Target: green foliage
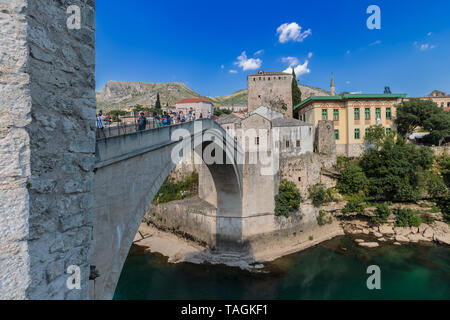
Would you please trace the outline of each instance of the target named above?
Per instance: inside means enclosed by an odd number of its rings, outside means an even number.
[[[309,190],[309,199],[312,200],[313,205],[317,208],[321,207],[325,201],[326,199],[326,192],[323,185],[321,184],[317,184],[315,185],[310,187]]]
[[[371,219],[373,223],[377,224],[381,224],[386,223],[388,219],[392,212],[388,205],[384,203],[377,205],[377,208],[374,213],[375,213],[375,216]]]
[[[380,125],[373,125],[375,126],[371,126],[368,128],[368,132],[365,136],[365,143],[371,145],[373,144],[378,147],[381,145],[386,135],[384,126]]]
[[[159,93],[157,93],[157,97],[155,105],[156,110],[157,109],[161,109],[161,104],[160,97]]]
[[[433,214],[427,213],[422,213],[421,216],[422,221],[427,224],[429,225],[433,224],[435,220],[433,216],[431,215]]]
[[[397,114],[396,123],[400,134],[404,136],[408,136],[421,126],[426,131],[430,132],[430,135],[426,137],[426,141],[440,146],[445,139],[450,137],[450,112],[442,109],[435,103],[430,100],[411,99],[411,100],[402,102],[401,104],[397,106]]]
[[[298,189],[294,183],[286,180],[282,180],[279,189],[279,193],[275,197],[275,216],[283,216],[288,217],[291,212],[295,212],[299,207],[301,201],[301,197],[300,193]]]
[[[434,162],[434,152],[429,148],[418,147],[404,142],[400,137],[396,140],[392,135],[384,139],[379,149],[370,149],[365,151],[361,159],[360,164],[363,171],[368,179],[368,195],[377,199],[381,199],[397,201],[415,201],[421,198],[420,173],[430,169]]]
[[[440,208],[444,218],[447,222],[448,223],[450,224],[450,193],[439,200],[437,204],[439,208]]]
[[[109,116],[110,114],[112,117],[112,122],[120,122],[121,120],[120,121],[119,117],[124,115],[128,113],[122,110],[113,110],[109,112]]]
[[[232,111],[227,109],[215,109],[214,114],[214,115],[219,117],[220,116],[223,114],[227,114],[228,115],[232,113]]]
[[[184,180],[177,183],[172,182],[169,178],[164,182],[157,194],[153,202],[155,205],[183,199],[194,196],[198,194],[198,173],[194,172],[186,177]]]
[[[367,179],[361,167],[356,164],[350,161],[340,173],[337,185],[337,189],[343,194],[347,194],[356,193],[363,190],[367,182]]]
[[[295,71],[293,69],[292,73],[293,77],[292,82],[292,99],[293,105],[294,107],[301,103],[301,93],[296,77]]]
[[[440,173],[442,176],[445,184],[450,188],[450,156],[446,154],[443,155],[443,156],[437,159],[437,161]]]
[[[349,201],[348,201],[342,212],[344,215],[350,213],[356,213],[364,216],[365,210],[363,203],[359,201],[355,200],[351,200]]]
[[[412,210],[410,209],[398,208],[394,210],[394,214],[396,217],[396,226],[399,227],[418,227],[422,224],[422,220],[418,213],[418,212]]]
[[[429,171],[428,171],[421,173],[419,176],[420,181],[419,182],[427,192],[430,197],[436,198],[445,194],[448,190],[447,186],[444,182],[443,178],[433,172]]]
[[[317,218],[317,222],[319,226],[323,226],[327,224],[331,224],[332,222],[332,218],[331,216],[327,216],[327,213],[325,211],[321,210],[320,210]]]
[[[341,169],[346,167],[349,162],[351,161],[350,158],[343,156],[337,156],[337,167]]]

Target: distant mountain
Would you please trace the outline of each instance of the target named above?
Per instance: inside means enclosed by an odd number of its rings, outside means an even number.
[[[138,105],[138,104],[146,106],[156,104],[157,93],[159,93],[162,106],[171,105],[169,106],[174,106],[177,101],[187,98],[198,98],[202,96],[186,86],[184,83],[153,83],[129,82],[109,81],[101,92],[97,92],[97,108],[106,111],[121,109],[127,109],[128,107]]]
[[[132,82],[110,81],[105,86],[103,90],[97,93],[97,109],[106,112],[113,110],[120,110],[127,109],[131,106],[141,105],[146,106],[155,106],[157,93],[159,93],[162,106],[174,106],[177,101],[188,98],[208,98],[217,107],[225,105],[247,104],[248,90],[240,90],[228,96],[210,97],[205,97],[191,89],[182,83],[152,83]],[[330,95],[330,93],[322,89],[304,85],[299,85],[302,95],[303,100],[312,95],[316,95],[321,96]]]

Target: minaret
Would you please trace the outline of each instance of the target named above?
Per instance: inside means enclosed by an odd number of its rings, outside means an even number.
[[[335,95],[335,91],[334,76],[332,72],[331,82],[330,91],[331,91],[331,95],[333,96]]]

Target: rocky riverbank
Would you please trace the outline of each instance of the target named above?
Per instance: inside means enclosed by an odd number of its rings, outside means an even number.
[[[443,245],[450,245],[450,226],[444,222],[440,213],[431,213],[432,223],[423,223],[418,227],[395,227],[395,216],[391,215],[385,224],[376,225],[370,220],[375,208],[367,208],[364,215],[353,214],[343,215],[342,210],[345,204],[341,201],[323,206],[320,210],[307,203],[301,205],[300,212],[303,223],[301,228],[289,234],[284,233],[281,237],[270,234],[265,237],[260,237],[249,243],[249,250],[223,252],[212,249],[201,239],[195,237],[195,233],[181,232],[180,228],[171,226],[161,227],[165,219],[157,219],[159,224],[152,223],[153,219],[148,219],[143,222],[135,239],[134,243],[148,252],[156,252],[168,257],[168,261],[172,263],[189,262],[199,264],[203,263],[220,264],[247,269],[260,268],[262,263],[274,260],[287,255],[307,249],[320,243],[345,234],[352,236],[359,246],[369,248],[378,248],[382,242],[389,242],[399,246],[406,244],[430,243],[434,242]],[[330,219],[324,224],[320,226],[317,218],[320,211],[325,212]],[[427,213],[431,210],[425,206],[420,207],[416,204],[402,205],[416,210],[420,208]],[[173,206],[181,206],[177,201]]]

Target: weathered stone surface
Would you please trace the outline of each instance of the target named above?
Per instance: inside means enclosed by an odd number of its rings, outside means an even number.
[[[397,243],[398,242],[403,242],[407,243],[410,242],[409,238],[408,238],[405,236],[400,235],[396,235],[395,239]]]
[[[359,246],[369,248],[374,248],[379,247],[379,244],[376,242],[362,242],[364,243],[359,243]]]
[[[387,225],[382,225],[380,226],[379,227],[379,232],[386,235],[390,235],[395,234],[394,230],[391,226]]]
[[[95,118],[94,40],[94,0],[57,1],[41,0],[9,0],[0,2],[0,124],[0,299],[88,299],[88,251],[91,228],[83,228],[90,225],[93,205],[93,174],[91,168],[94,161],[95,139],[93,123]],[[69,30],[66,25],[67,15],[66,10],[69,5],[79,6],[89,25],[82,23],[82,30]],[[65,284],[68,275],[64,272],[68,266],[78,264],[81,268],[82,290],[69,291]],[[77,247],[65,245],[72,236],[66,230],[71,230],[81,237]],[[84,118],[72,111],[82,105]],[[71,145],[82,145],[82,148],[70,148]],[[85,195],[76,198],[72,195]]]

